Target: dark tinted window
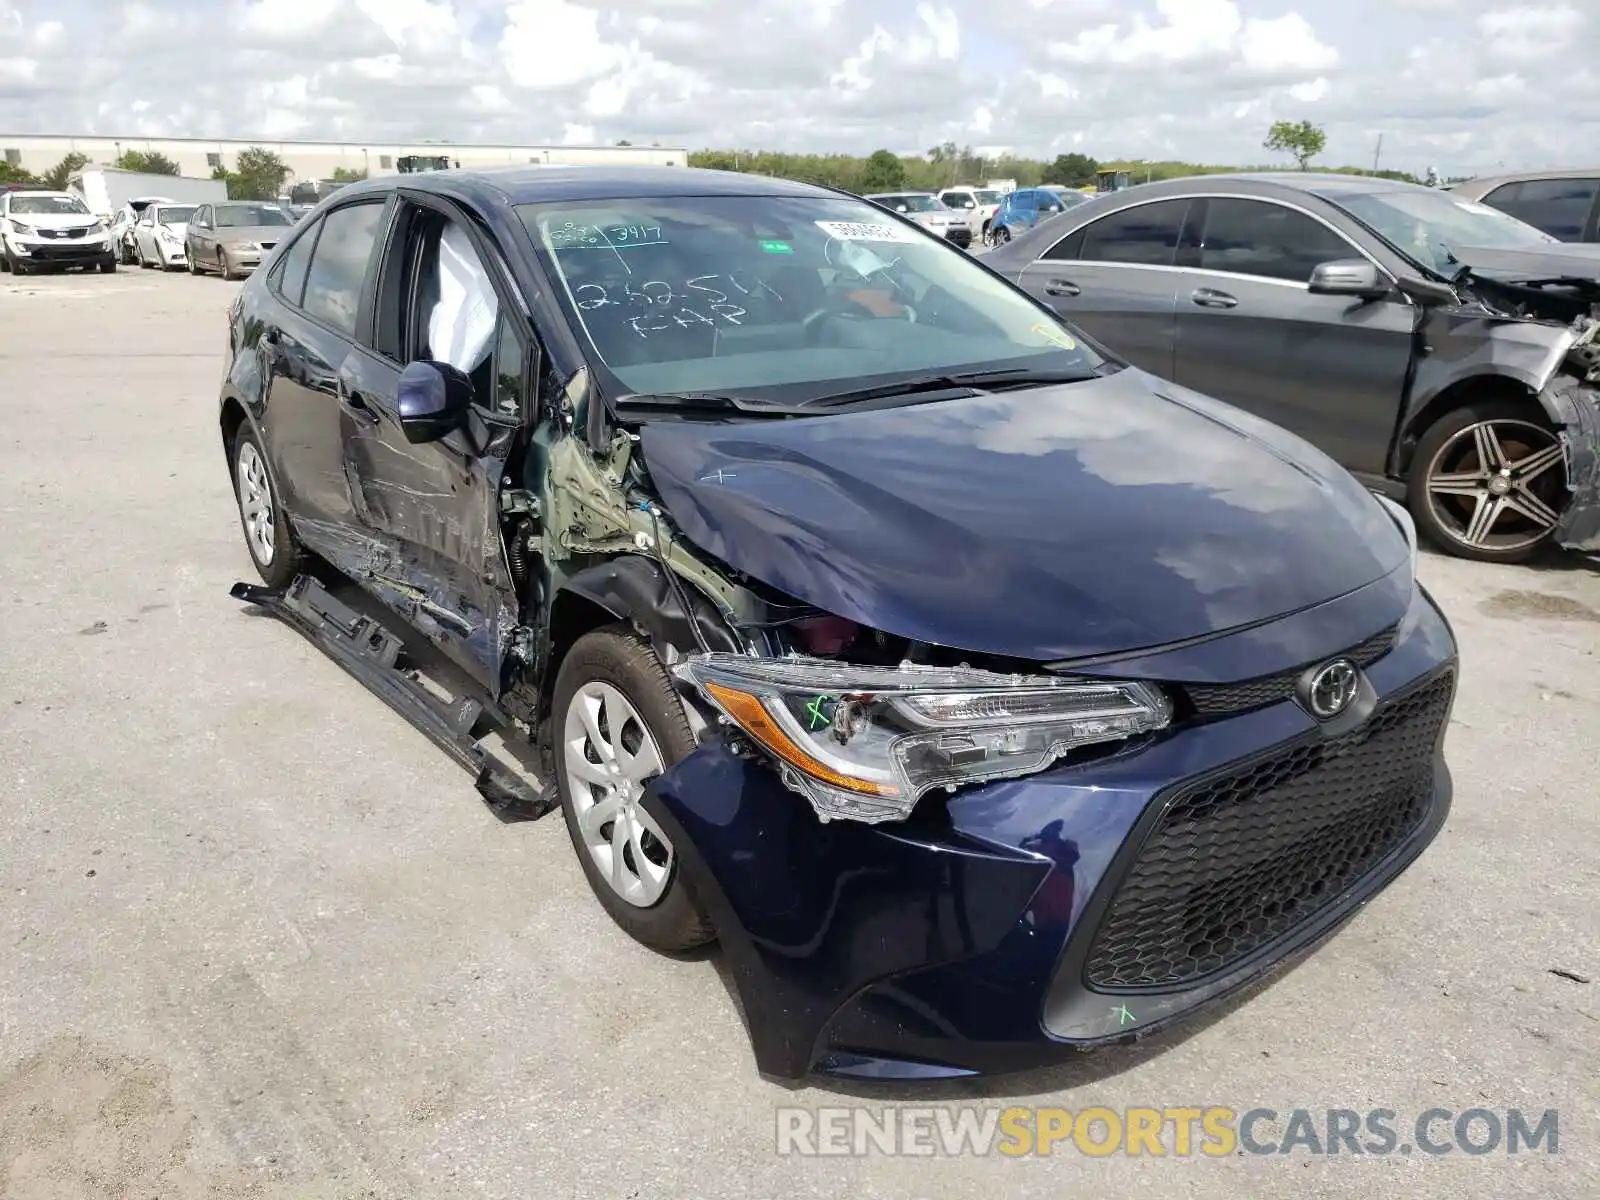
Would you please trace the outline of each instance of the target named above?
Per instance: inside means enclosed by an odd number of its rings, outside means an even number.
[[[288,249],[279,265],[274,268],[274,283],[280,295],[291,304],[300,305],[312,250],[323,222],[321,218],[309,225]]]
[[[1169,200],[1134,206],[1101,219],[1087,227],[1078,257],[1090,261],[1144,265],[1173,265],[1188,200]]]
[[[1484,197],[1484,202],[1565,241],[1582,240],[1600,183],[1597,179],[1559,179],[1555,180],[1532,180],[1504,185]]]
[[[513,416],[521,411],[525,384],[525,368],[526,350],[522,339],[509,318],[502,316],[495,355],[495,392],[492,406],[502,413]]]
[[[1318,263],[1359,256],[1352,245],[1325,225],[1298,211],[1263,200],[1209,199],[1199,265],[1202,269],[1260,276],[1305,283]]]
[[[1062,239],[1045,252],[1043,257],[1047,259],[1064,260],[1075,260],[1081,258],[1086,233],[1086,229],[1081,229]]]
[[[367,268],[372,252],[384,206],[381,201],[353,205],[332,211],[323,218],[323,231],[318,240],[306,279],[303,308],[345,334],[353,334]]]

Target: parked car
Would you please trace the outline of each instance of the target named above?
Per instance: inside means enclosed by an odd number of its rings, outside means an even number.
[[[136,265],[138,260],[134,229],[146,209],[152,204],[174,204],[179,202],[174,198],[162,196],[141,196],[130,199],[113,213],[110,228],[119,260],[123,265]]]
[[[117,263],[111,240],[105,224],[93,216],[81,198],[66,192],[41,189],[0,190],[0,269],[19,275],[55,268],[79,267],[96,268],[105,273],[115,272]]]
[[[273,249],[294,221],[282,207],[274,203],[250,201],[231,202],[200,206],[188,221],[185,237],[185,253],[190,274],[197,274],[213,270],[228,280],[239,278],[255,269]]]
[[[1132,363],[1250,411],[1311,441],[1377,489],[1407,502],[1417,523],[1435,543],[1461,558],[1521,562],[1547,542],[1578,548],[1600,547],[1600,253],[1588,246],[1568,246],[1495,209],[1440,190],[1360,176],[1274,173],[1177,179],[1094,199],[985,260]]]
[[[971,234],[964,216],[948,209],[931,193],[926,192],[872,193],[863,198],[901,215],[935,235],[964,248],[971,244]]]
[[[1480,178],[1453,186],[1450,190],[1463,199],[1478,201],[1507,213],[1563,241],[1574,242],[1600,242],[1600,167],[1583,170],[1564,170],[1526,173]]]
[[[989,244],[1003,245],[1032,227],[1041,219],[1061,213],[1076,205],[1074,201],[1047,188],[1025,188],[1011,192],[1002,199],[990,223]]]
[[[994,189],[967,187],[952,187],[940,191],[937,196],[938,200],[947,207],[962,213],[965,217],[970,239],[983,243],[987,241],[990,223],[999,206],[1004,193]]]
[[[763,1072],[916,1077],[1027,1066],[1148,1033],[1235,992],[1319,941],[1403,870],[1441,828],[1451,795],[1440,743],[1453,701],[1458,656],[1448,624],[1417,581],[1411,519],[1297,436],[1103,354],[1041,304],[970,257],[852,196],[778,178],[696,170],[591,166],[460,171],[354,183],[298,225],[230,308],[219,429],[248,550],[264,583],[234,588],[308,637],[477,776],[480,794],[506,819],[562,810],[575,855],[601,906],[632,937],[666,952],[721,940]],[[494,729],[529,746],[542,788],[487,746]],[[325,582],[342,574],[377,600],[364,610]],[[447,694],[420,647],[468,678]]]
[[[181,269],[187,265],[186,240],[188,223],[198,206],[191,204],[154,203],[147,206],[133,227],[136,260],[141,267],[166,270]]]

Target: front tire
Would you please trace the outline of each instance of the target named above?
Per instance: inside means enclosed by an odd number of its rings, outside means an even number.
[[[99,265],[99,269],[100,273],[107,274],[116,273],[118,269],[117,260],[113,257],[102,261]]]
[[[1530,559],[1548,541],[1571,498],[1566,485],[1566,455],[1557,433],[1528,405],[1488,402],[1464,407],[1443,415],[1419,440],[1412,463],[1408,485],[1408,505],[1420,531],[1451,555],[1480,562],[1519,563]]]
[[[997,227],[993,232],[993,244],[996,246],[1001,246],[1007,243],[1011,240],[1011,233],[1009,227],[1005,226]]]
[[[551,715],[558,789],[569,835],[591,888],[612,919],[636,940],[661,952],[682,952],[715,940],[714,927],[684,880],[680,859],[668,839],[638,801],[649,781],[694,750],[696,743],[680,700],[653,650],[624,624],[587,633],[570,648],[557,675]]]
[[[304,555],[276,495],[264,453],[252,428],[246,424],[241,426],[234,440],[231,456],[234,467],[235,496],[247,548],[258,573],[265,584],[275,588],[287,586],[301,570]]]

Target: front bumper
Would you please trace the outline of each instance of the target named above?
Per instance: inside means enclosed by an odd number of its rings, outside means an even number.
[[[13,257],[23,262],[57,265],[93,265],[112,259],[115,253],[110,238],[104,235],[85,239],[48,239],[7,234],[3,240],[4,248]]]
[[[973,238],[970,228],[966,226],[951,226],[945,234],[945,238],[961,248],[966,248],[970,246]]]
[[[1291,698],[1216,720],[1187,719],[1141,750],[923,801],[912,821],[896,825],[822,824],[766,765],[737,756],[723,740],[711,740],[655,782],[645,802],[672,839],[687,880],[713,917],[741,996],[758,1067],[769,1075],[797,1079],[813,1071],[867,1077],[922,1078],[1038,1067],[1095,1044],[1135,1040],[1238,992],[1309,951],[1396,877],[1429,844],[1448,814],[1452,786],[1440,750],[1454,692],[1455,642],[1443,617],[1419,587],[1391,648],[1368,666],[1363,708],[1351,728],[1320,727]]]

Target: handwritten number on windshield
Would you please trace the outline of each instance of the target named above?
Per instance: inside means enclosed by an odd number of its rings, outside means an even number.
[[[717,326],[716,318],[737,326],[748,311],[730,300],[730,294],[711,284],[723,277],[716,275],[703,275],[687,281],[685,294],[679,294],[666,281],[652,280],[635,285],[631,279],[622,284],[622,299],[615,298],[605,286],[591,283],[575,286],[573,296],[578,309],[589,311],[615,306],[638,310],[625,321],[635,334],[644,338],[676,327],[687,328],[697,324]],[[729,286],[746,295],[752,294],[738,279],[728,276]],[[712,315],[683,303],[689,299],[702,304]]]

